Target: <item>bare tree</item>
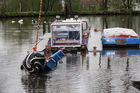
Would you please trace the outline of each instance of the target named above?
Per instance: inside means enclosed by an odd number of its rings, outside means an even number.
[[[6,0],[3,0],[2,3],[2,8],[1,12],[4,13],[5,13],[6,4]]]
[[[122,1],[124,8],[129,9],[133,8],[132,7],[132,4],[133,0],[122,0]]]
[[[108,8],[108,0],[102,0],[103,8],[103,10],[107,10]]]
[[[47,4],[45,5],[47,5],[46,10],[47,12],[49,10],[50,4],[50,0],[47,0]]]
[[[72,4],[71,0],[69,0],[70,11],[72,12]]]
[[[55,0],[43,0],[43,12],[44,10],[46,14],[48,10],[49,12],[49,10],[52,11],[54,7],[54,4],[56,3],[53,3],[58,1]]]
[[[58,2],[55,0],[51,0],[50,10],[52,11],[54,7],[55,2]]]
[[[72,13],[72,1],[70,0],[65,0],[66,3],[69,7],[69,9]]]
[[[19,10],[21,13],[22,9],[22,0],[19,0]]]
[[[104,9],[107,10],[108,8],[108,0],[104,0]]]

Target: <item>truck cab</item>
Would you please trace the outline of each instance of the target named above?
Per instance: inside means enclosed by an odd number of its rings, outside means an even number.
[[[51,25],[51,48],[59,48],[63,47],[68,48],[80,48],[83,43],[83,37],[84,31],[86,31],[88,27],[87,24],[87,22],[81,20],[77,20],[72,18],[70,19],[62,20],[58,20],[54,21]]]

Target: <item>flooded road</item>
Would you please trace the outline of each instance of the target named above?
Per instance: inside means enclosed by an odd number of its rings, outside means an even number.
[[[59,63],[56,70],[44,75],[29,75],[24,72],[20,71],[20,66],[27,53],[27,50],[32,46],[35,41],[36,27],[32,25],[32,18],[23,18],[23,24],[19,24],[18,21],[21,18],[15,18],[11,19],[6,19],[0,20],[0,84],[1,82],[0,89],[0,93],[140,93],[139,89],[140,83],[139,85],[140,80],[140,49],[125,49],[109,50],[105,50],[102,52],[95,53],[91,52],[87,52],[67,53],[63,59],[63,63]],[[125,27],[134,29],[140,36],[140,16],[110,16],[106,17],[100,16],[90,16],[88,17],[81,17],[89,20],[89,24],[98,29],[101,29],[111,27]],[[44,30],[48,31],[48,25],[55,19],[45,19],[41,19],[44,20],[48,23],[41,23],[40,32],[40,36],[44,35],[43,34]],[[13,19],[16,23],[10,23]],[[139,82],[133,82],[138,80]]]

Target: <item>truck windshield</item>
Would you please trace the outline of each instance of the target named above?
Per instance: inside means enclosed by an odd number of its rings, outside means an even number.
[[[78,25],[61,25],[53,26],[53,31],[80,31],[80,25],[76,24]]]
[[[78,44],[80,43],[80,25],[76,24],[77,25],[56,25],[52,27],[52,32],[53,38],[52,36],[53,42],[53,43],[57,44],[61,42],[63,42],[63,45],[65,43],[66,44],[67,43],[72,44],[70,43],[74,44],[73,43],[77,45]]]

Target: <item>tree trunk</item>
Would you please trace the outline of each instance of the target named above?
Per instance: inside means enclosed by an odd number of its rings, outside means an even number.
[[[131,9],[132,7],[132,0],[127,0],[127,5],[128,9]]]
[[[6,4],[5,0],[3,0],[3,8],[6,8]]]
[[[107,10],[108,6],[107,8],[108,2],[108,0],[104,0],[104,9]]]
[[[69,0],[70,11],[72,12],[72,4],[71,0]]]
[[[124,6],[124,8],[129,9],[133,8],[132,7],[132,0],[122,0],[122,2]]]
[[[50,5],[51,8],[50,9],[52,12],[55,0],[50,0],[52,1]]]
[[[103,10],[107,10],[108,0],[102,0],[102,2],[103,8],[102,6]]]
[[[47,3],[48,0],[43,0],[43,8],[42,6],[43,9],[41,10],[46,11]]]
[[[47,0],[47,4],[46,11],[48,11],[50,6],[50,0]]]
[[[122,1],[124,8],[127,8],[126,1],[127,0],[122,0]]]
[[[19,0],[19,10],[21,13],[22,9],[22,2],[23,1]]]
[[[33,0],[32,3],[32,11],[34,11],[33,6]]]
[[[5,13],[6,5],[6,4],[5,0],[3,0],[2,4],[3,2],[2,7],[2,8],[1,12],[4,13]]]

